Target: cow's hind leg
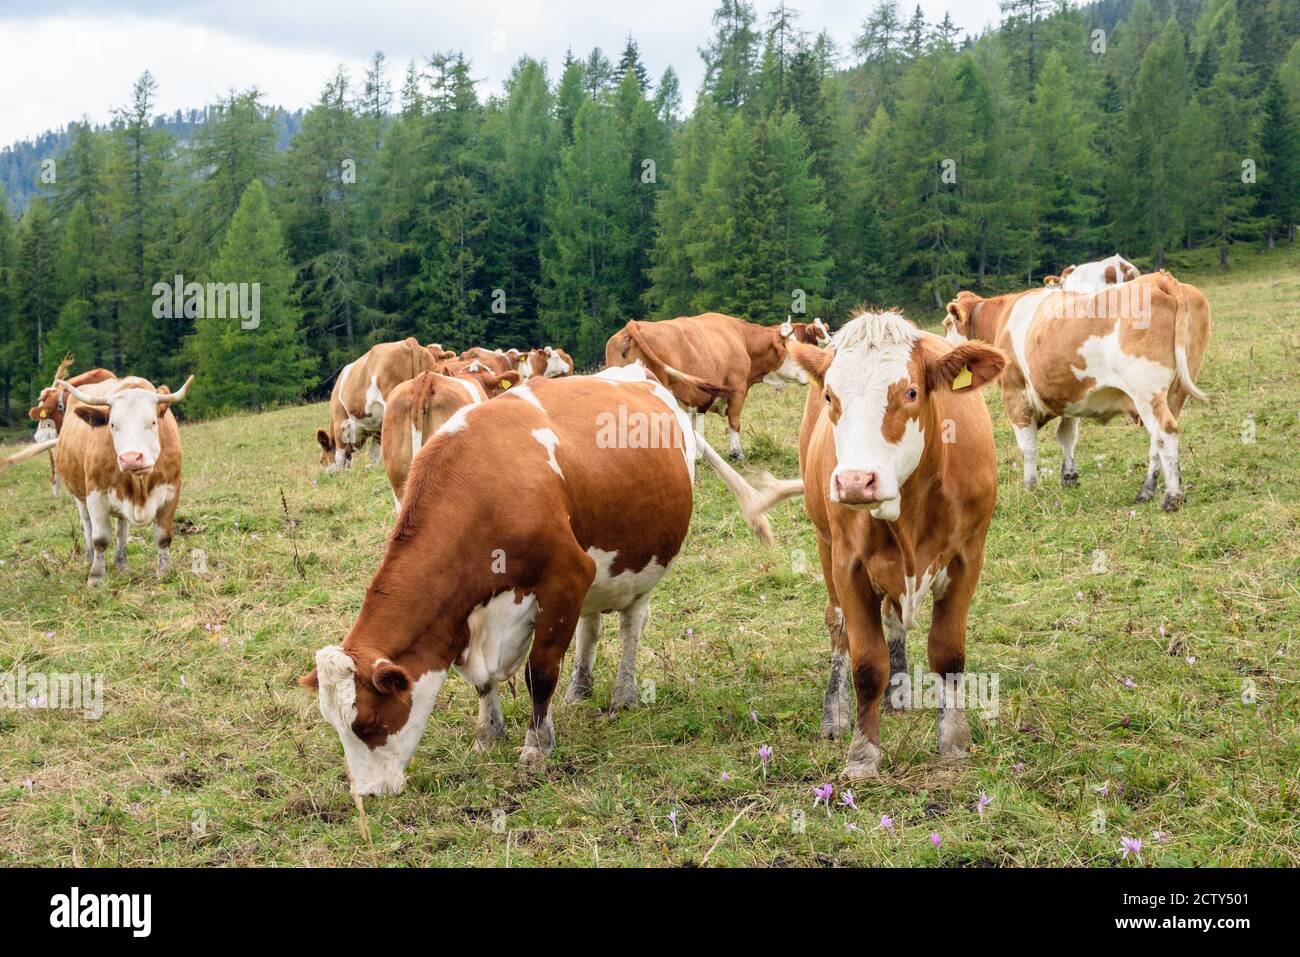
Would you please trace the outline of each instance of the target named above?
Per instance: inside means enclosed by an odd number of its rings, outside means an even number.
[[[576,642],[574,665],[565,698],[565,703],[573,703],[591,698],[593,691],[593,665],[602,628],[602,618],[599,612],[581,617],[575,634]]]
[[[500,702],[498,685],[490,684],[487,688],[479,692],[479,716],[475,736],[473,751],[480,753],[487,752],[497,740],[505,737],[505,727]]]
[[[91,534],[91,559],[88,583],[92,585],[102,584],[105,576],[105,554],[112,539],[111,516],[107,496],[101,492],[90,492],[86,502]]]
[[[1135,498],[1135,503],[1142,503],[1151,499],[1157,491],[1160,472],[1159,444],[1155,434],[1150,434],[1148,468],[1144,481]]]
[[[736,461],[743,461],[744,456],[740,440],[740,423],[741,415],[747,396],[746,392],[734,392],[729,396],[726,413],[729,427],[729,457]]]
[[[1026,425],[1013,425],[1014,431],[1017,443],[1022,456],[1023,470],[1023,483],[1026,489],[1033,489],[1038,483],[1038,462],[1037,451],[1038,425],[1034,423]]]
[[[1068,487],[1077,486],[1079,479],[1079,475],[1075,461],[1075,448],[1079,432],[1080,418],[1062,415],[1056,433],[1056,437],[1062,451],[1061,481],[1063,486]]]
[[[76,503],[82,527],[86,558],[88,566],[93,563],[94,553],[92,526],[88,507],[84,501],[77,499]]]
[[[649,592],[638,597],[627,609],[620,612],[619,626],[621,645],[621,652],[610,704],[611,712],[633,707],[638,702],[638,690],[636,680],[636,656],[639,639],[649,616]]]
[[[1180,447],[1177,422],[1167,404],[1164,393],[1157,393],[1149,403],[1138,406],[1139,416],[1151,435],[1154,455],[1159,461],[1163,475],[1165,490],[1162,509],[1170,512],[1179,510],[1185,501],[1181,480]],[[1148,479],[1139,494],[1139,500],[1146,493],[1154,464],[1149,458]],[[1151,494],[1155,491],[1152,485]]]
[[[537,592],[538,612],[531,651],[525,667],[525,679],[532,702],[532,711],[518,762],[524,767],[540,765],[555,746],[555,734],[550,712],[551,701],[558,681],[562,661],[580,617],[582,597],[586,595],[595,576],[595,563],[573,542],[572,550],[556,556],[547,570],[546,587]]]
[[[853,692],[849,682],[850,668],[848,642],[843,613],[836,596],[831,567],[830,547],[818,537],[818,546],[828,598],[823,617],[831,640],[831,653],[829,675],[823,701],[823,711],[820,732],[822,738],[833,740],[845,735],[852,729],[854,710]]]
[[[127,566],[127,545],[129,534],[129,524],[126,518],[119,517],[117,523],[117,545],[115,555],[115,568],[119,571],[124,571]]]
[[[892,602],[886,606],[883,617],[883,621],[890,662],[890,674],[889,687],[884,699],[884,708],[888,711],[902,711],[907,709],[911,702],[911,684],[907,666],[906,653],[906,629]]]

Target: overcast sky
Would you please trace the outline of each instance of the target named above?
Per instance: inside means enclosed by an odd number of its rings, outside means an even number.
[[[159,111],[203,106],[231,88],[259,87],[269,103],[294,108],[309,106],[339,63],[359,78],[372,51],[383,50],[390,60],[393,86],[398,87],[407,62],[443,50],[461,50],[470,57],[483,94],[499,91],[512,63],[524,53],[546,59],[555,71],[569,46],[580,56],[598,45],[614,60],[631,32],[653,77],[671,64],[679,74],[686,100],[692,101],[703,71],[697,49],[709,38],[714,0],[456,0],[316,0],[312,2],[144,0],[0,0],[0,147],[85,116],[101,124],[129,100],[132,81],[147,68],[159,82]],[[813,33],[825,28],[846,51],[875,0],[791,0],[803,27]],[[919,0],[930,22],[938,21],[947,9],[960,28],[976,34],[999,20],[998,0]],[[777,0],[758,0],[757,7],[764,19]],[[909,15],[917,0],[899,0]]]

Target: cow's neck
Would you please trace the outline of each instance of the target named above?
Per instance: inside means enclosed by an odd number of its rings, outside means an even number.
[[[969,330],[971,334],[969,338],[993,344],[998,341],[1010,315],[1012,302],[1024,293],[1014,293],[982,300],[975,304],[972,309]]]

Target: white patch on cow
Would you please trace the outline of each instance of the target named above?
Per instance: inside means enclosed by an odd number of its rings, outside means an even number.
[[[487,399],[486,393],[476,380],[468,379],[454,378],[453,381],[457,382],[465,391],[472,405],[476,405]]]
[[[377,384],[377,375],[372,375],[370,383],[367,389],[365,400],[366,404],[365,409],[366,415],[361,419],[361,423],[366,427],[367,431],[376,431],[381,428],[386,406],[385,399]]]
[[[910,379],[909,360],[919,333],[911,323],[896,314],[867,314],[852,319],[835,336],[835,356],[826,374],[825,383],[840,400],[840,420],[832,426],[837,464],[829,479],[830,501],[838,501],[835,476],[842,471],[859,470],[874,473],[880,501],[870,506],[873,516],[889,522],[899,515],[901,488],[920,460],[926,442],[918,418],[909,419],[898,442],[888,442],[883,435],[883,421],[887,410],[889,386]]]
[[[522,385],[508,390],[504,395],[507,397],[512,397],[522,399],[535,407],[540,411],[547,412],[534,392],[526,385]]]
[[[146,524],[154,521],[157,515],[176,493],[173,485],[165,483],[156,486],[150,490],[143,504],[137,505],[129,500],[118,497],[115,491],[108,491],[107,496],[110,513],[121,518],[125,518],[132,525]]]
[[[695,477],[695,464],[697,456],[695,433],[690,417],[673,394],[644,367],[639,359],[626,366],[612,367],[604,369],[590,377],[615,384],[645,382],[650,384],[653,393],[675,417],[682,434],[682,449],[688,473],[693,485]]]
[[[595,578],[584,599],[581,615],[611,611],[622,611],[629,608],[643,596],[653,589],[667,571],[667,566],[653,559],[643,568],[637,571],[625,569],[616,575],[610,573],[617,557],[617,551],[606,551],[593,546],[585,551],[596,564]]]
[[[410,427],[411,441],[411,455],[414,456],[423,445],[423,438],[421,430],[417,428],[413,421]]]
[[[806,370],[794,360],[788,350],[781,366],[774,371],[765,375],[762,381],[766,384],[771,385],[778,389],[784,388],[786,384],[791,382],[803,385],[807,385],[808,379]]]
[[[946,566],[938,569],[928,567],[919,578],[908,575],[904,576],[904,594],[897,597],[901,615],[901,621],[904,629],[911,628],[917,612],[926,596],[932,593],[938,598],[942,598],[948,588],[949,580]]]
[[[435,435],[447,434],[457,432],[466,427],[469,413],[478,406],[474,405],[467,405],[459,408],[436,430]]]
[[[1025,397],[1031,408],[1040,416],[1048,416],[1048,411],[1034,388],[1029,358],[1026,354],[1026,341],[1041,302],[1056,292],[1054,288],[1048,287],[1022,295],[1014,302],[1006,325],[1012,345],[1013,356],[1025,381]]]
[[[344,391],[349,374],[357,362],[353,361],[344,366],[339,374],[336,387],[336,392],[340,398],[341,403],[343,401]]]
[[[548,458],[548,465],[563,479],[563,474],[556,458],[555,451],[559,444],[559,438],[551,428],[531,429],[532,437],[547,450]]]
[[[1078,348],[1084,364],[1082,368],[1072,365],[1071,369],[1079,380],[1094,379],[1095,385],[1082,400],[1067,407],[1065,412],[1071,416],[1108,414],[1126,409],[1126,405],[1115,396],[1106,394],[1107,390],[1119,390],[1139,405],[1146,403],[1155,395],[1167,392],[1176,375],[1175,369],[1146,358],[1125,353],[1120,343],[1120,320],[1116,319],[1113,329],[1104,334],[1090,337]]]
[[[344,748],[346,762],[355,792],[361,795],[397,794],[403,789],[405,781],[404,771],[414,753],[446,677],[446,670],[424,672],[413,684],[411,710],[404,726],[390,735],[383,745],[372,750],[351,728],[357,717],[355,661],[338,646],[328,646],[317,652],[318,705],[323,717],[338,733]]]
[[[455,665],[457,672],[470,684],[479,689],[505,681],[517,671],[528,654],[538,611],[536,595],[530,594],[517,601],[515,591],[511,589],[500,593],[472,610],[468,617],[469,642]]]

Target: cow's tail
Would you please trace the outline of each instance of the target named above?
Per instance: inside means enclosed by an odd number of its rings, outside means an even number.
[[[435,395],[437,380],[434,373],[426,372],[420,374],[413,379],[409,398],[412,435],[419,434],[423,442],[427,442],[432,432],[426,427]],[[411,450],[412,459],[420,449],[413,446]]]
[[[756,536],[767,547],[774,543],[772,531],[765,512],[780,501],[802,493],[804,484],[800,481],[790,482],[778,482],[765,473],[760,478],[760,483],[766,487],[762,490],[754,487],[711,447],[697,430],[695,434],[696,443],[708,463],[717,473],[737,499],[744,517]]]
[[[1197,387],[1189,369],[1188,360],[1188,345],[1190,337],[1190,310],[1183,284],[1166,272],[1167,284],[1172,283],[1177,303],[1176,309],[1174,335],[1174,347],[1177,375],[1184,389],[1192,396],[1203,402],[1210,402],[1209,396]]]
[[[0,461],[0,471],[20,462],[36,457],[45,452],[53,450],[57,445],[57,438],[34,444]]]
[[[676,369],[664,362],[647,343],[641,333],[636,320],[630,320],[622,331],[637,348],[647,369],[683,403],[693,409],[706,409],[717,398],[729,394],[727,389]]]

